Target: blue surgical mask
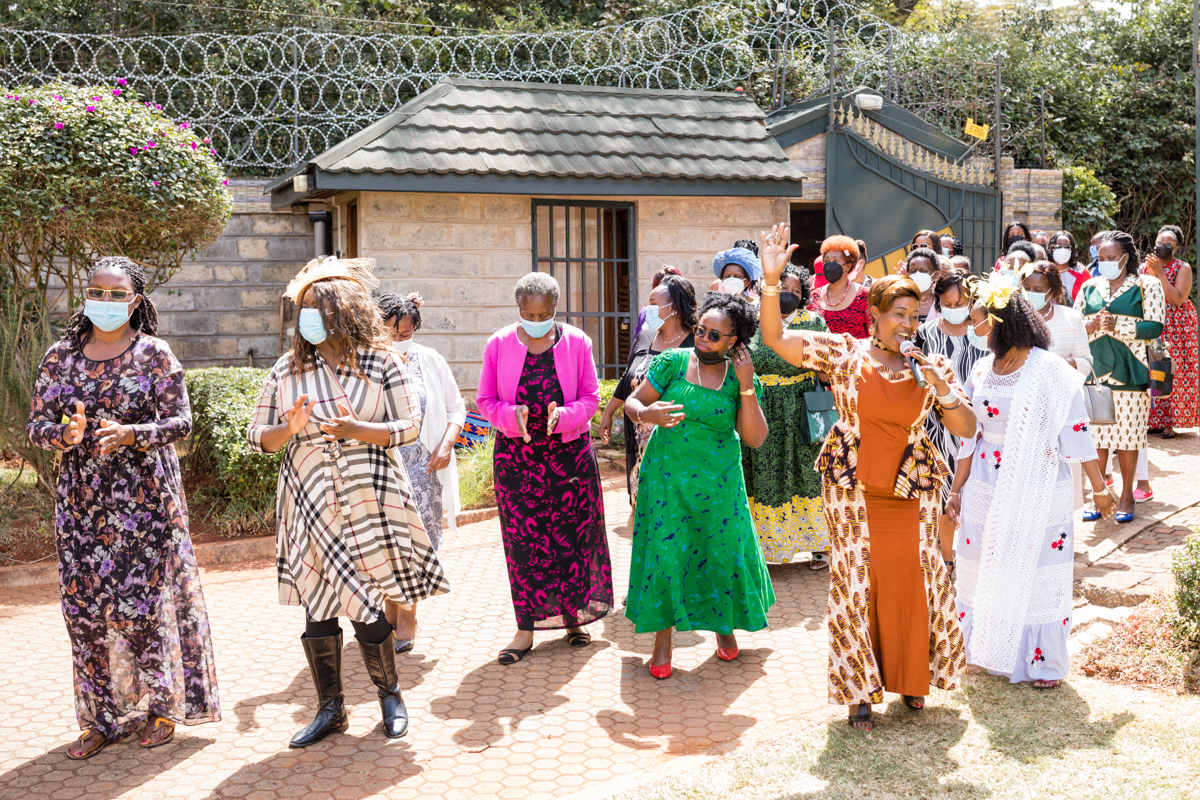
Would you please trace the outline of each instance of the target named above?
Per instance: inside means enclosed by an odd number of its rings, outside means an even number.
[[[1090,256],[1093,261],[1097,260],[1099,256],[1099,252],[1098,245],[1090,245],[1089,252]]]
[[[299,313],[297,329],[299,334],[312,345],[317,345],[323,342],[329,336],[324,325],[320,310],[316,308],[302,308]]]
[[[101,301],[85,299],[84,314],[96,328],[106,332],[115,331],[122,327],[132,315],[131,302]]]
[[[652,332],[656,332],[673,313],[671,312],[663,316],[662,310],[671,307],[670,304],[663,306],[657,306],[651,305],[646,307],[645,320],[646,327]]]
[[[1021,289],[1026,299],[1035,310],[1040,310],[1046,306],[1047,302],[1047,293],[1041,292],[1035,292],[1025,289]]]
[[[942,307],[941,314],[949,324],[956,325],[961,324],[968,318],[970,310],[969,305],[957,308],[950,308]]]
[[[535,339],[539,339],[548,334],[555,324],[554,318],[538,322],[527,320],[521,317],[520,321],[520,325],[531,338]]]
[[[1108,280],[1115,280],[1122,274],[1123,268],[1122,261],[1098,261],[1098,268],[1101,276]]]
[[[987,351],[989,348],[987,336],[981,336],[976,333],[976,325],[973,325],[968,328],[967,335],[969,343],[977,349]]]

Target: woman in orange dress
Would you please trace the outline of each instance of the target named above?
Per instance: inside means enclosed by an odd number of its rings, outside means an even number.
[[[921,291],[907,276],[888,276],[873,283],[868,298],[873,327],[869,341],[848,336],[784,330],[778,313],[779,278],[796,245],[788,246],[789,226],[777,225],[764,237],[763,258],[765,275],[760,321],[764,343],[794,366],[829,374],[839,418],[815,464],[824,479],[824,499],[832,549],[828,623],[830,702],[850,705],[850,724],[861,730],[871,730],[871,704],[883,702],[884,690],[901,694],[909,708],[920,710],[931,683],[941,689],[954,689],[965,662],[963,641],[956,619],[953,585],[941,556],[938,529],[940,488],[950,471],[925,431],[925,420],[934,409],[954,435],[971,436],[976,420],[946,357],[917,355],[929,384],[923,389],[917,384],[899,348],[918,328]]]

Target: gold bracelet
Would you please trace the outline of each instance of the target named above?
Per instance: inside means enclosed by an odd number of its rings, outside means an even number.
[[[774,285],[763,285],[762,288],[761,294],[765,296],[768,295],[779,295],[781,292],[781,284],[776,284]]]
[[[752,386],[750,389],[741,391],[740,394],[744,396],[756,395],[756,391]]]

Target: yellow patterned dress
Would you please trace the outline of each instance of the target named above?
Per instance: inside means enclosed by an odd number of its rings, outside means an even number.
[[[826,552],[829,547],[829,536],[821,493],[821,479],[814,466],[822,444],[802,442],[803,394],[820,389],[815,373],[791,366],[763,342],[758,331],[749,346],[757,375],[764,387],[761,405],[770,432],[760,448],[742,447],[742,462],[752,515],[765,560],[769,564],[790,563],[799,552]],[[825,321],[814,311],[801,312],[787,329],[828,333]]]
[[[871,371],[894,383],[913,380],[908,371],[892,372],[869,355],[869,342],[846,335],[804,333],[800,360],[788,359],[797,367],[829,374],[839,420],[820,453],[816,466],[823,479],[824,503],[832,547],[828,621],[829,644],[829,698],[835,704],[882,703],[884,683],[870,632],[870,586],[871,566],[870,523],[863,483],[857,478],[858,456],[864,437],[874,435],[861,429],[858,406],[864,371]],[[928,609],[928,644],[929,684],[942,689],[954,689],[965,664],[964,642],[957,622],[953,584],[941,556],[938,529],[939,503],[938,490],[949,471],[924,429],[925,420],[936,405],[932,391],[926,393],[919,415],[906,427],[893,493],[900,500],[919,500],[920,533],[918,550]],[[940,374],[957,394],[964,394],[948,360],[942,356],[932,358]]]

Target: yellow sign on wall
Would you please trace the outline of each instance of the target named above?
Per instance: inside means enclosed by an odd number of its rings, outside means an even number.
[[[965,129],[965,134],[983,140],[987,139],[989,131],[989,125],[976,125],[973,119],[968,118]]]

